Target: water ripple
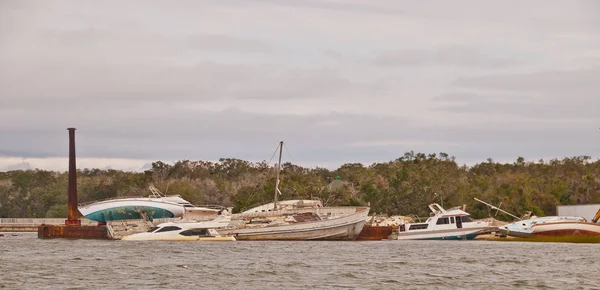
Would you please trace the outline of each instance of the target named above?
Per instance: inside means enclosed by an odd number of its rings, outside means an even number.
[[[82,240],[39,240],[34,232],[0,237],[0,289],[84,289],[128,288],[157,289],[205,288],[214,289],[308,289],[487,289],[597,289],[600,269],[600,244],[563,244],[466,241],[418,241],[332,242],[270,242],[266,241],[226,243],[136,242]]]

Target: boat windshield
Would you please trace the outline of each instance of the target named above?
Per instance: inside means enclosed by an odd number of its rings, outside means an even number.
[[[471,222],[472,222],[472,219],[470,217],[466,216],[462,216],[460,217],[462,222],[462,223]]]
[[[207,229],[191,229],[189,230],[182,231],[181,233],[178,234],[185,236],[207,236]]]
[[[164,227],[163,227],[157,230],[155,233],[164,232],[170,231],[181,230],[181,228],[176,226],[166,226]]]
[[[428,224],[426,223],[424,224],[411,224],[409,227],[409,231],[412,230],[423,230],[428,228]]]

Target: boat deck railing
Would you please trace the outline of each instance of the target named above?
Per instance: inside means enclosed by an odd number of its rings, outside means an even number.
[[[421,217],[414,215],[410,215],[407,217],[410,217],[414,222],[415,223],[423,223],[427,221],[430,217]]]
[[[362,207],[317,207],[311,208],[310,207],[306,208],[285,209],[274,211],[259,212],[249,213],[240,213],[231,215],[232,219],[248,218],[269,217],[279,216],[287,214],[288,215],[298,214],[310,212],[314,214],[327,215],[341,215],[352,214],[360,211],[356,210]]]
[[[220,205],[213,204],[209,204],[207,205],[192,205],[195,207],[200,207],[205,208],[219,210],[228,208]]]

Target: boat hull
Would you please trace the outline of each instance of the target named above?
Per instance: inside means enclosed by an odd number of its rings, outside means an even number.
[[[470,240],[483,233],[488,227],[480,227],[476,228],[449,229],[440,230],[426,231],[402,232],[398,234],[397,240]]]
[[[392,234],[393,230],[393,226],[375,226],[365,225],[362,230],[357,239],[358,240],[379,240],[388,239],[388,236]]]
[[[188,237],[184,236],[175,237],[163,237],[155,238],[147,236],[141,236],[143,237],[137,236],[132,235],[130,236],[125,236],[120,240],[129,241],[189,241],[212,242],[235,241],[237,240],[233,237],[229,236],[213,237],[204,237],[192,236]]]
[[[79,207],[79,211],[87,218],[95,221],[105,223],[109,221],[121,220],[143,219],[145,215],[149,220],[164,218],[175,218],[183,216],[184,212],[184,207],[178,204],[174,203],[149,199],[129,199],[105,201]]]
[[[552,216],[548,217],[536,218],[517,222],[500,227],[500,232],[503,234],[514,237],[527,238],[539,236],[600,236],[600,224],[587,222],[582,217],[560,216]]]
[[[359,235],[363,228],[369,211],[369,207],[356,208],[355,212],[347,215],[336,218],[316,221],[283,225],[259,227],[250,227],[230,229],[218,229],[219,235],[232,235],[238,240],[355,240]],[[326,208],[305,209],[303,212],[311,212],[323,214],[332,209]],[[299,212],[297,209],[292,212]]]
[[[502,235],[521,238],[526,238],[534,236],[531,232],[523,231],[517,231],[504,228],[501,228],[498,230],[501,235]]]
[[[597,224],[585,222],[568,222],[564,223],[558,223],[540,224],[533,226],[532,234],[538,236],[600,236],[600,224]]]

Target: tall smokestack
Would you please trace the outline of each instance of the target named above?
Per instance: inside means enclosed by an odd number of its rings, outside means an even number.
[[[68,188],[68,218],[65,222],[66,225],[73,225],[80,226],[81,222],[79,218],[78,210],[77,195],[76,166],[75,143],[75,128],[68,128],[69,134],[69,165]]]

